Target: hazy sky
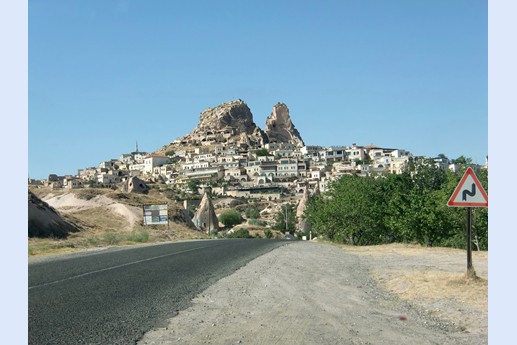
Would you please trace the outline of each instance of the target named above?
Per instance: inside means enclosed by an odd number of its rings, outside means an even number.
[[[28,0],[28,74],[28,168],[30,178],[45,178],[50,174],[75,174],[79,168],[90,167],[134,150],[136,140],[141,151],[151,152],[194,129],[203,110],[239,98],[248,103],[256,124],[263,129],[275,103],[282,102],[288,106],[292,120],[306,144],[327,146],[356,144],[406,149],[416,155],[434,156],[442,153],[453,159],[463,154],[481,164],[488,153],[488,43],[487,0],[438,0],[242,1],[126,1],[82,0],[42,1]]]

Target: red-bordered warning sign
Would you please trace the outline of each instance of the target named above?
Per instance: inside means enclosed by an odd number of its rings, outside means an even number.
[[[447,205],[453,207],[488,207],[488,197],[480,182],[476,176],[473,170],[469,167],[466,171],[453,193],[448,202]]]

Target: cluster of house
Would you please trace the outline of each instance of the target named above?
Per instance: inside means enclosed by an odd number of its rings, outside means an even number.
[[[408,166],[410,161],[419,158],[402,149],[383,148],[371,145],[367,146],[354,145],[343,147],[305,146],[301,147],[286,143],[267,143],[264,147],[252,149],[244,149],[222,145],[197,147],[189,150],[179,147],[174,151],[168,151],[166,155],[150,154],[136,150],[128,154],[123,154],[117,159],[101,162],[98,167],[80,169],[76,175],[59,176],[52,174],[44,181],[30,180],[30,184],[42,184],[56,188],[114,187],[135,176],[145,181],[186,187],[190,180],[209,181],[213,184],[212,193],[237,197],[277,199],[286,191],[301,193],[306,189],[313,191],[317,189],[323,192],[327,189],[329,183],[344,174],[352,174],[367,176],[392,173],[400,175]],[[445,168],[455,169],[454,165],[443,155],[434,159],[435,163]]]

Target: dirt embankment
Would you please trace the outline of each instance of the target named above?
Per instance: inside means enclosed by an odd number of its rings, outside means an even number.
[[[293,242],[253,261],[233,274],[222,279],[195,298],[190,307],[164,323],[166,327],[158,328],[144,335],[138,344],[381,344],[488,344],[487,277],[487,253],[474,253],[474,265],[480,279],[467,281],[464,277],[466,263],[464,252],[452,249],[430,249],[417,246],[394,245],[354,248],[311,242]]]
[[[165,193],[154,190],[147,195],[119,192],[108,189],[100,189],[88,188],[73,190],[54,190],[47,188],[35,188],[31,190],[41,199],[59,213],[63,219],[77,225],[78,231],[71,233],[65,238],[57,240],[53,238],[29,238],[29,255],[43,255],[85,250],[98,247],[139,243],[168,241],[188,239],[207,238],[205,234],[192,228],[194,224],[189,224],[184,214],[184,209]],[[162,225],[144,226],[142,205],[157,202],[169,204],[169,225]]]

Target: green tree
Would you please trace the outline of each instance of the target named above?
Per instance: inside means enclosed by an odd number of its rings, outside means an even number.
[[[412,188],[412,182],[410,174],[406,172],[398,175],[392,174],[387,175],[382,184],[382,188],[384,201],[384,217],[385,235],[387,238],[388,242],[411,242],[414,238],[413,232],[408,228],[405,216],[410,204],[409,195]]]
[[[197,179],[190,179],[187,184],[188,189],[194,194],[198,194],[198,190],[200,185],[201,185],[201,181]]]
[[[269,155],[269,151],[267,149],[263,148],[261,149],[259,149],[255,151],[255,154],[258,156],[267,156]]]
[[[434,165],[431,161],[424,161],[416,164],[415,169],[412,175],[412,188],[409,192],[409,204],[404,216],[407,229],[413,232],[415,240],[421,244],[429,246],[440,245],[444,239],[450,238],[457,230],[458,226],[457,221],[457,211],[447,206],[447,202],[459,178],[457,175]]]
[[[295,222],[295,210],[292,204],[287,204],[282,206],[280,210],[276,215],[275,224],[271,227],[275,230],[284,232],[288,231],[290,234],[294,234],[296,229]],[[287,223],[287,227],[286,228],[286,223]],[[287,218],[287,222],[286,222],[286,218]],[[287,213],[287,217],[286,216]]]
[[[328,191],[309,200],[303,217],[315,232],[333,241],[361,245],[395,242],[416,242],[429,246],[449,246],[464,249],[466,242],[466,208],[449,207],[447,203],[465,170],[465,165],[458,174],[438,167],[430,160],[410,161],[410,169],[399,175],[389,175],[376,178],[351,176],[346,175],[330,184]],[[488,249],[488,208],[473,208],[473,236],[480,249]],[[488,171],[483,169],[476,173],[486,192],[488,187]]]
[[[461,164],[465,165],[473,163],[472,162],[472,158],[468,157],[468,158],[462,155],[461,156],[455,159],[454,162],[457,164]]]
[[[376,244],[386,241],[385,227],[383,221],[383,206],[382,179],[344,175],[330,186],[329,190],[325,195],[309,200],[305,213],[305,218],[315,231],[326,236],[331,240],[338,242],[356,245]]]
[[[243,222],[243,218],[239,212],[235,210],[231,209],[233,210],[228,210],[221,213],[218,218],[220,222],[224,224],[225,226],[230,228]]]

